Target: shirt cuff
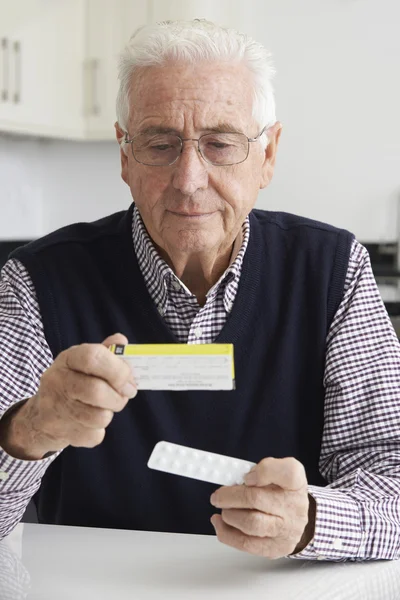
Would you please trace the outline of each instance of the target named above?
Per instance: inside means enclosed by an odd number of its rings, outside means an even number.
[[[308,545],[300,552],[289,556],[289,558],[308,560],[325,560],[338,561],[363,559],[363,541],[365,537],[363,530],[360,512],[357,502],[348,496],[341,490],[313,486],[309,486],[308,492],[313,496],[316,502],[316,516],[314,537]]]
[[[28,399],[29,401],[30,396],[23,399],[14,403],[6,410],[2,413],[0,415],[0,420],[4,418],[6,416],[13,413],[15,411],[22,405],[26,403]]]
[[[61,452],[61,450],[47,458],[36,460],[24,460],[15,458],[11,456],[4,450],[0,446],[0,493],[19,490],[23,489],[31,485],[33,481],[41,479],[49,466],[58,456]]]
[[[62,450],[53,453],[48,457],[36,460],[26,460],[16,458],[10,455],[0,446],[0,493],[8,491],[13,491],[24,488],[31,484],[36,480],[40,480],[43,476],[50,464],[58,457]],[[29,399],[27,398],[13,404],[10,408],[0,415],[0,420],[15,410]]]

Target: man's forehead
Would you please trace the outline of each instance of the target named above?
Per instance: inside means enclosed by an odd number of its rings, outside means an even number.
[[[236,90],[240,88],[251,86],[252,77],[250,71],[243,63],[235,61],[204,61],[196,63],[168,62],[162,65],[138,68],[133,77],[133,88],[144,94],[149,87],[167,91],[171,94],[179,89],[190,92],[202,87],[211,89]]]
[[[253,88],[248,70],[243,65],[232,63],[200,63],[200,65],[173,64],[162,67],[150,67],[139,71],[132,80],[131,97],[131,115],[134,121],[176,120],[177,115],[183,119],[190,118],[190,112],[197,119],[211,128],[221,127],[232,132],[232,124],[236,129],[251,117],[252,109]]]

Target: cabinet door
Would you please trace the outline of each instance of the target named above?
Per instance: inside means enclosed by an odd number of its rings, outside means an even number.
[[[82,58],[84,54],[84,43],[85,5],[83,0],[0,0],[0,84],[1,88],[0,101],[0,130],[49,136],[57,136],[79,138],[84,134]]]
[[[119,54],[129,39],[134,30],[147,22],[147,2],[136,0],[115,0],[111,3],[107,0],[87,0],[87,58],[85,64],[86,81],[85,86],[85,99],[87,123],[86,138],[91,139],[115,140],[116,102],[118,87],[117,68]]]

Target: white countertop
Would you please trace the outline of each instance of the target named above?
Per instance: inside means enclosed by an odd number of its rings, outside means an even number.
[[[321,600],[325,599],[338,600],[397,600],[400,596],[400,562],[329,563],[300,561],[288,559],[273,561],[245,554],[220,544],[214,536],[202,536],[25,524],[20,524],[13,533],[0,543],[0,600],[141,600],[169,599],[246,600]]]

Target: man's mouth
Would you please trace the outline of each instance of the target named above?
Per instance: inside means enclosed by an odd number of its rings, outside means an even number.
[[[210,216],[214,214],[214,212],[203,213],[197,212],[188,212],[168,211],[174,215],[185,218],[199,218],[206,217]]]

